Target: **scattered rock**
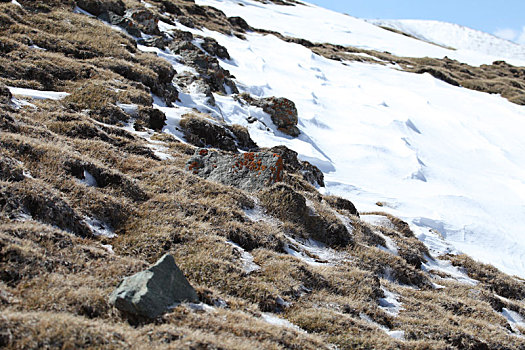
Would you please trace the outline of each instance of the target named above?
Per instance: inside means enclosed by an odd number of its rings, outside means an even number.
[[[251,105],[259,107],[269,114],[273,122],[278,128],[282,132],[294,137],[296,137],[301,133],[297,127],[298,121],[298,112],[294,102],[288,99],[282,97],[276,98],[278,97],[260,98],[262,99],[255,98],[247,94],[242,94],[241,98]]]
[[[168,311],[170,307],[182,302],[198,302],[198,297],[196,292],[192,287],[176,264],[173,256],[166,254],[154,265],[148,269],[131,276],[124,279],[113,293],[109,296],[109,302],[122,312],[126,316],[135,321],[146,320],[152,320]]]
[[[315,186],[316,185],[323,187],[325,186],[324,181],[324,173],[315,166],[306,161],[299,161],[298,157],[298,153],[286,147],[281,145],[282,146],[277,146],[270,149],[271,152],[279,154],[283,158],[284,166],[285,170],[289,172],[293,172],[302,174],[303,178],[308,182]]]
[[[280,183],[266,189],[259,194],[260,201],[268,213],[284,221],[292,222],[301,227],[303,227],[310,237],[331,246],[345,246],[353,243],[353,239],[343,223],[336,218],[329,218],[325,216],[317,215],[313,209],[308,206],[305,197],[286,184]]]
[[[215,39],[207,37],[205,37],[203,43],[201,43],[201,48],[211,55],[214,56],[218,57],[222,59],[230,59],[230,56],[226,48],[218,43]]]
[[[234,155],[221,153],[204,149],[199,149],[187,163],[188,170],[201,177],[227,185],[233,186],[248,191],[256,191],[272,185],[283,180],[284,170],[283,159],[277,154],[270,152],[250,152]]]
[[[132,9],[125,12],[124,18],[131,20],[132,25],[130,26],[135,26],[138,30],[150,35],[160,35],[161,33],[158,27],[158,23],[159,19],[150,11],[146,9],[142,8],[140,9]],[[128,28],[130,25],[128,22]]]
[[[0,104],[9,104],[12,98],[12,95],[10,91],[5,85],[0,83]]]
[[[77,5],[82,9],[96,16],[99,16],[105,13],[110,12],[114,13],[118,15],[123,16],[125,11],[125,3],[121,0],[77,0]]]
[[[166,116],[163,112],[158,109],[151,107],[139,107],[138,118],[143,120],[148,128],[158,131],[161,131],[166,124]]]
[[[236,152],[238,148],[248,151],[258,150],[258,148],[249,135],[247,130],[239,126],[227,126],[214,121],[189,114],[184,116],[181,121],[180,125],[184,132],[184,136],[189,143],[199,147],[212,147],[232,152]]]
[[[238,93],[237,87],[233,81],[233,77],[228,70],[223,69],[220,65],[218,60],[215,56],[222,58],[228,58],[230,57],[226,49],[218,44],[212,39],[202,38],[203,42],[202,44],[203,50],[192,43],[194,38],[190,33],[179,31],[173,31],[174,39],[168,47],[176,54],[182,56],[182,63],[192,67],[197,71],[198,76],[194,76],[180,75],[176,76],[176,80],[179,85],[186,87],[191,85],[198,81],[202,82],[200,90],[212,99],[212,93],[217,92],[228,94]]]
[[[334,196],[325,196],[324,199],[330,206],[336,209],[348,211],[350,214],[355,215],[359,217],[359,214],[356,208],[352,202],[346,199],[340,197]]]

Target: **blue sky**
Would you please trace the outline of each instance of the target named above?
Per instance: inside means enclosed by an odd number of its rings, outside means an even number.
[[[304,0],[323,7],[346,13],[356,17],[367,18],[398,19],[430,19],[456,23],[493,34],[525,44],[525,0],[435,0],[431,1],[419,0]]]

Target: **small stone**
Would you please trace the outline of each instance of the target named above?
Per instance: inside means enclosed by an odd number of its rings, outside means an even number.
[[[132,318],[153,319],[168,311],[172,306],[182,302],[198,302],[198,297],[195,291],[176,264],[173,256],[166,254],[154,265],[150,268],[146,270],[124,279],[114,292],[110,295],[109,302],[126,315]]]

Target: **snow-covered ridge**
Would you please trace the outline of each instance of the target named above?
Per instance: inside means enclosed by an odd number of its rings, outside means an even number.
[[[525,46],[503,39],[487,33],[456,24],[438,21],[428,20],[399,20],[371,19],[367,22],[380,26],[391,28],[411,35],[422,40],[440,45],[462,50],[468,50],[492,56],[500,57],[503,59],[514,59],[525,60]]]
[[[476,66],[483,64],[490,64],[497,60],[505,59],[508,63],[519,66],[525,66],[525,56],[512,54],[502,57],[501,52],[488,53],[467,48],[448,49],[437,45],[389,31],[366,21],[366,20],[329,10],[305,2],[305,6],[281,6],[273,4],[265,4],[252,0],[195,0],[197,5],[206,5],[218,8],[228,16],[239,16],[245,19],[252,27],[276,31],[286,36],[306,39],[313,42],[328,43],[380,51],[386,51],[398,56],[413,57],[427,57],[442,58],[446,56],[453,59]],[[444,27],[445,35],[453,36],[448,27]]]
[[[320,57],[301,45],[286,42],[272,35],[247,33],[245,40],[204,29],[196,30],[177,24],[177,28],[213,38],[228,49],[232,60],[221,60],[221,66],[235,75],[238,89],[258,97],[283,96],[294,101],[299,112],[300,137],[292,138],[247,121],[260,116],[253,109],[240,103],[230,95],[215,95],[216,105],[212,107],[194,103],[199,100],[195,95],[190,99],[191,105],[228,123],[245,126],[260,147],[284,145],[298,152],[301,159],[313,163],[325,173],[326,192],[352,200],[361,211],[375,211],[377,202],[383,203],[382,210],[404,219],[434,255],[463,252],[478,260],[492,264],[510,274],[525,276],[525,246],[523,239],[525,196],[525,142],[521,134],[525,126],[525,108],[511,103],[502,97],[451,86],[426,74],[421,75],[399,71],[396,66],[384,66],[354,62],[338,62]],[[384,33],[409,40],[404,42],[409,50],[418,51],[421,45],[448,52],[456,52],[385,30],[364,21],[307,6],[278,6],[243,0],[244,6],[239,6],[238,1],[198,0],[201,4],[217,6],[229,15],[243,15],[252,26],[261,26],[290,35],[285,26],[296,36],[320,42],[322,38],[344,39],[339,27],[329,27],[337,18],[379,31],[376,40],[387,45],[392,44]],[[357,39],[366,41],[370,32],[367,28],[361,38],[358,30],[352,32]],[[312,24],[317,21],[325,24],[324,32]],[[162,108],[169,118],[172,108]],[[164,131],[174,130],[174,125],[168,125]],[[472,57],[485,57],[471,51]]]

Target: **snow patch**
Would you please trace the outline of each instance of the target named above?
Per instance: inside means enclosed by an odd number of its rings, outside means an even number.
[[[234,247],[234,249],[239,255],[240,253],[240,259],[243,265],[244,271],[247,275],[262,268],[259,265],[254,262],[254,258],[253,255],[245,251],[246,250],[237,244],[231,241],[227,241],[226,243],[227,243]]]
[[[84,170],[83,173],[84,179],[80,179],[79,182],[86,184],[87,186],[94,187],[98,187],[98,184],[94,176],[91,174],[86,170]]]
[[[379,299],[379,307],[384,311],[389,314],[393,316],[397,316],[401,310],[403,310],[401,301],[399,301],[400,295],[392,292],[383,287],[381,287],[385,297]]]
[[[306,333],[306,331],[296,325],[295,325],[287,320],[274,315],[269,313],[261,313],[261,318],[266,322],[272,325],[293,329],[300,332]]]
[[[109,224],[103,222],[97,219],[93,218],[86,217],[84,220],[89,227],[90,227],[92,231],[95,236],[101,236],[109,238],[113,238],[117,236]]]
[[[367,315],[363,313],[360,313],[360,318],[370,324],[380,329],[386,333],[389,336],[395,339],[402,340],[404,340],[404,331],[393,331],[386,327],[376,322]]]
[[[70,94],[66,92],[44,91],[25,88],[12,87],[8,86],[8,88],[13,95],[26,96],[35,99],[46,99],[59,100],[64,98]]]
[[[336,251],[322,243],[311,239],[304,240],[300,239],[295,239],[287,235],[284,236],[288,240],[284,248],[287,253],[301,260],[310,265],[315,266],[334,265],[349,260],[348,254]]]
[[[456,281],[465,284],[475,286],[480,282],[469,277],[465,270],[452,265],[450,261],[445,260],[435,259],[431,257],[425,256],[427,262],[423,262],[421,267],[424,272],[430,273],[433,271],[441,272],[451,277],[443,278]]]
[[[521,334],[520,330],[516,327],[520,327],[524,329],[525,329],[525,321],[523,317],[518,313],[509,309],[503,307],[502,311],[502,315],[508,320],[509,324],[513,331],[521,335]]]

